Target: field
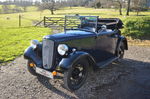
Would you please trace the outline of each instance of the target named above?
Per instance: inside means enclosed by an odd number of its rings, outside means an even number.
[[[39,28],[33,27],[29,27],[27,28],[1,28],[0,31],[0,62],[6,62],[12,60],[18,56],[19,55],[23,54],[23,52],[28,45],[29,47],[30,41],[30,40],[35,39],[41,40],[44,34],[45,35],[50,34],[50,30],[47,28]]]
[[[28,45],[29,47],[29,43],[31,39],[36,39],[41,40],[42,38],[42,36],[46,35],[51,34],[51,29],[47,28],[39,27],[34,27],[33,24],[38,21],[43,19],[44,16],[51,16],[55,17],[56,16],[58,17],[63,16],[68,14],[72,14],[91,15],[97,15],[103,18],[107,17],[108,18],[115,18],[113,17],[121,18],[125,23],[128,19],[132,20],[142,18],[147,18],[149,21],[150,16],[150,12],[141,12],[140,15],[142,16],[136,16],[136,13],[131,11],[130,16],[125,16],[125,10],[123,13],[124,15],[122,16],[118,15],[118,10],[112,9],[97,9],[89,8],[75,7],[71,9],[69,8],[65,8],[55,11],[55,15],[50,15],[50,11],[47,10],[43,11],[36,11],[36,8],[34,7],[30,7],[29,9],[28,7],[28,12],[21,13],[5,14],[0,14],[0,56],[0,63],[6,62],[12,60],[18,56],[23,54],[23,52]],[[21,15],[21,27],[19,27],[19,19],[19,15]],[[148,24],[146,29],[150,27],[149,23],[146,24]],[[123,30],[124,31],[126,32],[127,31]],[[126,30],[128,30],[127,28]],[[145,33],[144,31],[143,33]]]
[[[128,18],[133,19],[131,18],[135,19],[133,18],[138,18],[141,16],[136,16],[136,12],[132,12],[131,11],[130,16],[125,16],[125,12],[124,10],[123,13],[124,15],[120,16],[118,10],[112,9],[97,9],[89,8],[75,7],[71,9],[69,8],[65,8],[58,10],[54,11],[55,15],[51,15],[49,10],[41,11],[34,11],[35,8],[31,7],[30,6],[31,10],[30,11],[28,7],[28,11],[30,12],[19,13],[9,14],[0,14],[0,22],[1,22],[5,24],[1,24],[0,27],[18,27],[18,21],[19,19],[18,18],[20,14],[22,17],[22,24],[23,28],[25,26],[31,26],[33,25],[32,22],[38,20],[42,20],[44,16],[48,16],[59,17],[70,14],[74,14],[87,15],[94,15],[104,18],[112,18],[116,17],[117,18],[122,18],[120,19],[124,20]],[[150,17],[150,12],[141,12],[140,15],[146,17]],[[9,22],[9,26],[8,24]]]

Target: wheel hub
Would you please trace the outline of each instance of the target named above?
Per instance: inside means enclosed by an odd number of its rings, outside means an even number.
[[[79,78],[80,70],[77,68],[75,68],[72,73],[73,80],[74,79],[78,79]]]

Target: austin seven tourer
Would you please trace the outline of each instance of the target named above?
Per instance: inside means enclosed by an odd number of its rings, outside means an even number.
[[[127,39],[123,36],[122,35],[120,29],[123,28],[123,24],[121,20],[117,18],[100,18],[97,16],[85,16],[76,15],[72,16],[65,16],[64,25],[64,32],[60,33],[56,33],[51,35],[48,35],[44,36],[42,42],[40,42],[37,40],[32,40],[31,42],[31,46],[30,46],[25,50],[24,54],[24,58],[28,60],[27,65],[28,71],[33,75],[37,76],[42,75],[47,77],[51,79],[51,80],[55,79],[58,75],[59,74],[63,75],[62,79],[64,80],[64,84],[65,88],[71,91],[77,90],[78,89],[85,83],[88,76],[90,70],[94,70],[98,68],[103,68],[109,64],[113,62],[123,58],[125,50],[129,50],[128,49]]]

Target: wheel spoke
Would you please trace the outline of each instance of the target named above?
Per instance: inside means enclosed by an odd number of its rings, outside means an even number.
[[[75,86],[81,83],[83,80],[85,76],[85,68],[80,64],[79,64],[73,69],[72,74],[71,78],[70,76],[70,81],[73,86]]]

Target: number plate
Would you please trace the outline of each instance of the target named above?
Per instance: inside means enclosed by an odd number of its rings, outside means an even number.
[[[36,73],[40,74],[49,78],[53,79],[53,74],[50,72],[46,70],[36,67]]]

